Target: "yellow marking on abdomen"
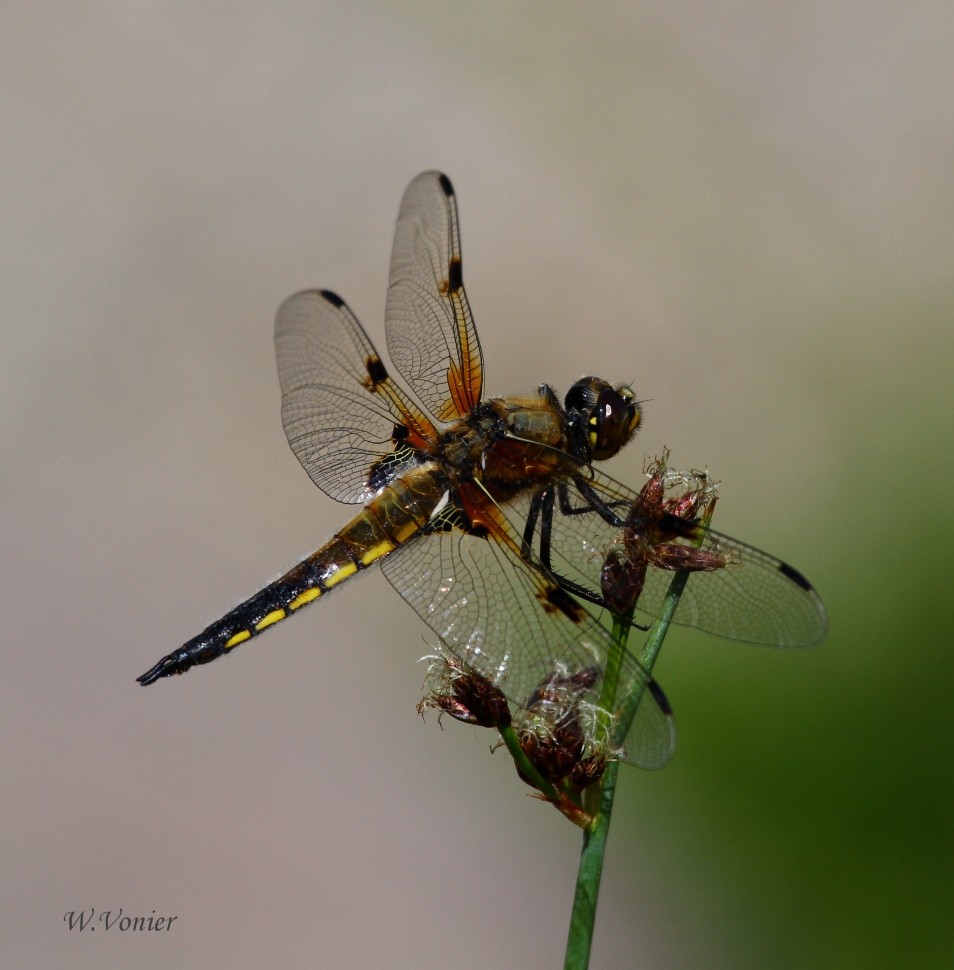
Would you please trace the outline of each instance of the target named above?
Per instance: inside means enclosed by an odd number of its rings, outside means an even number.
[[[404,541],[417,533],[421,527],[419,523],[410,518],[405,522],[396,524],[389,522],[389,531],[398,543],[404,542]]]
[[[357,565],[352,562],[337,567],[336,571],[326,577],[322,577],[322,583],[328,589],[357,572]]]
[[[306,590],[299,595],[288,604],[288,610],[296,610],[317,598],[321,595],[321,590],[316,586]]]
[[[369,565],[396,548],[396,544],[389,540],[385,540],[366,551],[361,557],[361,563],[366,566]]]
[[[286,614],[285,609],[278,609],[269,613],[255,625],[256,631],[260,631],[275,623],[276,623],[285,618]]]
[[[231,637],[225,644],[223,649],[229,649],[246,640],[251,638],[251,634],[248,630],[244,630]]]

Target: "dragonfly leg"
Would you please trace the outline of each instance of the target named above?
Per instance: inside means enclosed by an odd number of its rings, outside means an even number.
[[[541,561],[547,569],[552,571],[551,558],[551,536],[554,506],[554,497],[552,489],[547,489],[541,495],[540,555]]]
[[[528,560],[532,559],[532,551],[533,537],[541,505],[541,494],[537,493],[532,498],[523,536],[521,547],[521,552],[524,558]]]
[[[561,513],[565,516],[574,516],[589,513],[593,511],[592,506],[586,505],[578,508],[574,508],[571,503],[566,482],[560,482],[557,487],[557,492],[559,500],[559,505]]]
[[[606,610],[615,616],[619,617],[627,626],[645,632],[651,628],[651,624],[641,624],[630,618],[616,613],[607,603],[603,596],[591,591],[586,587],[564,577],[550,568],[549,572],[552,577],[563,590],[579,599],[583,600]]]
[[[557,487],[561,514],[565,516],[577,516],[591,513],[600,510],[593,504],[586,504],[575,508],[571,503],[569,492],[566,482],[561,482]],[[610,510],[624,508],[630,504],[629,500],[622,499],[608,503],[601,503],[602,507]]]
[[[583,497],[591,503],[591,509],[596,512],[609,524],[617,528],[625,528],[626,520],[620,517],[615,513],[610,505],[603,501],[597,493],[579,476],[574,476],[574,482]]]
[[[540,554],[541,562],[554,576],[563,589],[575,596],[613,612],[606,602],[604,597],[591,591],[585,587],[561,576],[554,569],[551,562],[550,543],[554,506],[553,492],[549,490],[543,493],[541,525]],[[564,481],[557,486],[557,492],[561,515],[577,515],[592,512],[594,507],[585,506],[575,509],[571,503],[568,489]],[[651,626],[640,624],[627,617],[621,617],[629,626],[645,632]],[[609,514],[614,515],[609,506],[605,506]]]

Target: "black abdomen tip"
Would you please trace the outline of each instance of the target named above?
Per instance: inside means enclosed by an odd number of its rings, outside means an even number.
[[[154,667],[136,679],[141,685],[146,686],[163,677],[182,673],[194,664],[194,660],[178,657],[179,651],[162,658]]]

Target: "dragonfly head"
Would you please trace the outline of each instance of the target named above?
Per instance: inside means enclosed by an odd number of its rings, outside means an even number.
[[[565,406],[576,446],[584,450],[588,460],[602,461],[613,457],[633,437],[641,422],[641,411],[631,389],[624,385],[615,388],[607,382],[595,377],[585,377],[576,382],[568,391],[565,400]]]

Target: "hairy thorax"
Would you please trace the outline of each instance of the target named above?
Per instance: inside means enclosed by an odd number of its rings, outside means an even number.
[[[544,397],[526,398],[497,398],[481,403],[466,418],[452,424],[439,438],[440,457],[453,487],[469,480],[479,480],[496,501],[504,502],[527,489],[543,485],[570,474],[577,464],[565,453],[568,441],[565,416]]]

